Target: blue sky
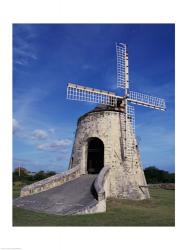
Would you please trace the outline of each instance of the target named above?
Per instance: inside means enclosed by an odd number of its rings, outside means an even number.
[[[130,89],[166,99],[167,111],[163,112],[135,105],[136,121],[136,133],[140,140],[140,148],[143,167],[154,165],[161,169],[173,172],[175,165],[174,155],[175,151],[174,133],[174,63],[174,31],[174,25],[169,24],[73,24],[13,24],[13,159],[14,168],[20,163],[31,171],[48,170],[53,170],[58,172],[66,170],[68,166],[77,121],[78,117],[93,108],[95,104],[66,100],[66,87],[68,82],[78,83],[87,86],[115,92],[119,95],[123,95],[123,90],[116,87],[116,61],[115,42],[122,42],[128,44],[129,53]]]

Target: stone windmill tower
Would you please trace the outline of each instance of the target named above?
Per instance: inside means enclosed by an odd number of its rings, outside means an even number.
[[[146,199],[150,197],[141,163],[139,150],[135,134],[135,123],[134,106],[130,106],[129,103],[143,106],[164,111],[165,109],[165,101],[159,98],[150,96],[129,90],[129,70],[127,45],[122,43],[116,44],[117,62],[117,87],[124,89],[124,96],[117,96],[115,93],[87,87],[75,84],[69,83],[67,89],[67,98],[72,100],[98,103],[99,106],[79,118],[70,162],[69,169],[79,166],[82,174],[98,174],[104,166],[108,166],[110,170],[108,177],[107,197],[122,197],[128,199]]]

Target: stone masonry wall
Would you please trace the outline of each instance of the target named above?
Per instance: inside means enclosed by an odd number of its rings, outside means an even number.
[[[22,197],[27,196],[41,192],[45,191],[50,189],[61,185],[67,182],[75,179],[79,177],[80,175],[80,171],[79,167],[77,167],[59,174],[54,175],[45,179],[34,183],[30,185],[25,186],[21,189],[21,193],[20,196]]]
[[[141,165],[138,149],[136,147],[136,142],[132,130],[130,122],[127,123],[127,130],[130,149],[132,153],[132,157],[125,166],[122,160],[120,139],[122,138],[120,123],[120,113],[115,111],[99,111],[95,112],[91,112],[80,118],[78,122],[74,145],[72,152],[72,158],[70,164],[70,168],[79,167],[81,174],[87,174],[87,152],[88,142],[89,138],[96,137],[103,141],[104,147],[104,165],[110,166],[110,173],[107,178],[108,188],[108,196],[113,197],[120,197],[130,199],[144,199],[149,198],[149,193],[147,187],[146,181],[144,175]]]

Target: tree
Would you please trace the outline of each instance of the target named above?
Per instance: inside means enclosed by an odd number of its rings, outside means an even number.
[[[19,181],[23,181],[27,180],[28,174],[28,170],[26,168],[20,167],[18,167],[14,169],[13,176],[13,180],[14,182]]]
[[[40,171],[38,172],[34,175],[30,175],[28,171],[26,170],[28,169],[22,168],[16,168],[13,173],[13,182],[21,181],[21,182],[29,184],[30,183],[31,183],[42,180],[51,176],[55,175],[57,173],[53,171],[44,172],[46,171]]]
[[[24,176],[28,175],[28,170],[25,168],[21,167],[17,167],[16,169],[15,167],[14,173],[15,175]]]
[[[47,178],[46,177],[46,173],[44,171],[40,171],[38,172],[34,175],[34,179],[39,181],[40,180]]]
[[[46,171],[46,176],[49,177],[55,175],[57,173],[54,171],[48,171],[47,173]]]
[[[174,183],[175,181],[175,175],[174,173],[170,173],[167,171],[161,170],[155,167],[155,166],[151,166],[147,168],[144,171],[147,182],[148,183]]]

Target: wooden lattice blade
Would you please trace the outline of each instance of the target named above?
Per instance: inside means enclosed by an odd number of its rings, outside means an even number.
[[[94,103],[110,105],[111,106],[115,106],[117,102],[117,97],[115,94],[115,93],[97,89],[92,88],[83,86],[71,83],[70,82],[67,86],[67,99],[73,100],[90,102]]]
[[[125,89],[129,88],[129,69],[128,56],[127,45],[122,43],[116,43],[116,47],[117,61],[117,87]]]
[[[127,106],[127,111],[128,117],[131,123],[133,133],[135,134],[135,114],[134,107],[130,105]]]
[[[134,104],[135,104],[151,108],[156,109],[163,111],[167,110],[166,109],[165,100],[160,98],[151,96],[137,92],[130,91],[129,93],[128,100],[130,102]]]

